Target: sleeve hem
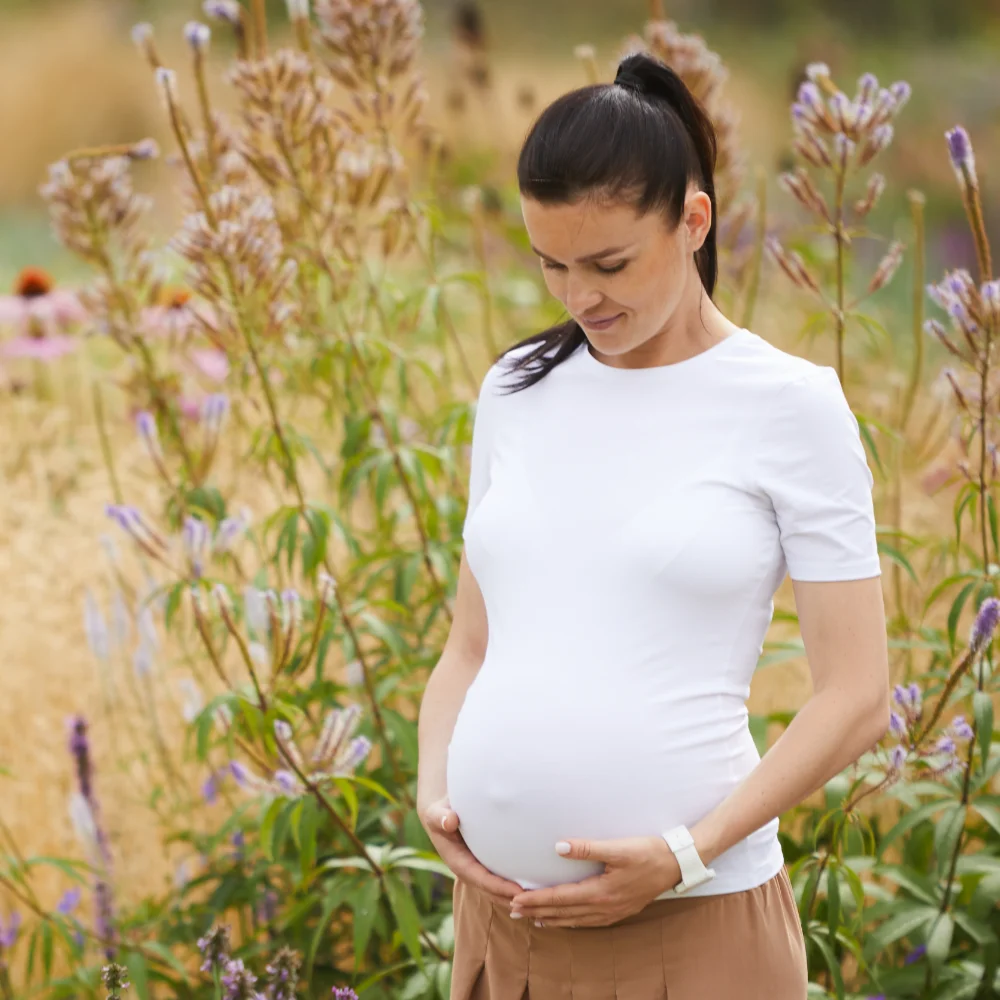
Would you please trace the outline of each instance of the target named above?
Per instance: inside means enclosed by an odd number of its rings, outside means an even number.
[[[882,575],[881,565],[877,558],[832,567],[815,564],[808,564],[796,567],[794,571],[789,567],[788,574],[793,581],[806,582],[836,582],[860,579],[866,579]]]

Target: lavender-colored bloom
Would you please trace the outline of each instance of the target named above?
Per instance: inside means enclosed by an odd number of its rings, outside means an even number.
[[[907,758],[907,749],[901,745],[895,745],[890,754],[890,762],[893,769],[898,770],[902,770]]]
[[[218,553],[229,551],[235,541],[245,533],[249,524],[249,518],[242,513],[236,516],[227,517],[221,522],[216,532],[213,542],[213,550]]]
[[[839,124],[841,128],[849,128],[853,123],[851,103],[847,96],[838,90],[829,98],[829,106],[835,122]]]
[[[239,787],[244,788],[248,786],[250,780],[249,773],[241,763],[237,761],[231,761],[229,765],[229,771]]]
[[[66,891],[62,896],[56,906],[56,911],[64,916],[70,914],[79,905],[81,898],[81,892],[80,888],[75,886]]]
[[[278,910],[278,894],[272,889],[267,889],[257,903],[255,913],[259,925],[269,925],[275,920]]]
[[[893,697],[897,704],[905,710],[910,708],[910,697],[908,688],[899,684],[895,684],[893,691]]]
[[[878,92],[879,85],[877,77],[870,72],[866,72],[858,79],[858,98],[859,102],[871,101],[872,97]]]
[[[131,31],[131,37],[134,44],[141,49],[144,48],[147,43],[152,40],[153,34],[153,28],[151,24],[147,22],[141,22],[134,25]]]
[[[966,172],[973,187],[977,185],[978,181],[975,168],[975,160],[972,145],[967,132],[962,126],[957,126],[945,133],[949,154],[953,168],[960,183],[965,183]]]
[[[210,534],[208,526],[201,519],[188,515],[185,519],[182,535],[183,548],[189,560],[192,572],[197,579],[203,575],[205,555],[210,541]]]
[[[299,954],[287,946],[283,946],[276,954],[273,960],[265,968],[268,985],[266,993],[268,1000],[294,1000],[298,982],[300,968],[302,959]]]
[[[952,720],[951,731],[956,738],[962,740],[972,740],[974,737],[974,732],[972,728],[965,719],[964,715],[958,715]]]
[[[302,791],[302,787],[296,775],[290,771],[283,769],[278,769],[273,775],[275,783],[282,793],[289,797],[297,797]]]
[[[1000,279],[984,282],[981,288],[981,294],[984,310],[994,324],[1000,323]]]
[[[811,81],[802,83],[797,94],[797,104],[805,110],[806,114],[810,115],[813,120],[823,117],[824,109],[822,95],[818,86]]]
[[[905,81],[898,81],[889,86],[889,90],[896,103],[897,110],[907,103],[911,97],[912,89],[909,83]]]
[[[21,917],[19,912],[15,911],[10,917],[8,923],[5,927],[2,920],[0,920],[0,950],[8,950],[12,948],[17,939],[21,922]]]
[[[238,830],[231,835],[231,842],[234,848],[233,860],[239,861],[243,860],[245,853],[245,836],[243,831]]]
[[[136,416],[135,421],[137,430],[145,445],[155,460],[162,460],[163,454],[159,439],[156,421],[152,413],[145,411],[140,411]]]
[[[203,54],[207,51],[211,35],[211,29],[205,24],[195,21],[189,21],[184,28],[184,37],[189,46],[198,54]]]
[[[358,995],[352,988],[348,987],[339,988],[334,987],[332,991],[334,1000],[358,1000]]]
[[[990,642],[996,629],[1000,615],[1000,600],[994,597],[990,597],[983,601],[979,608],[975,621],[970,634],[969,646],[975,655],[981,653]]]
[[[205,0],[202,9],[205,15],[211,19],[224,21],[234,26],[239,26],[241,22],[240,13],[240,5],[234,0]]]
[[[912,964],[921,958],[926,952],[926,945],[920,945],[906,956],[904,960],[904,965]]]
[[[202,410],[202,420],[208,433],[214,436],[218,434],[222,426],[225,417],[229,409],[229,397],[223,393],[215,393],[206,397]]]
[[[281,621],[283,631],[287,633],[291,626],[300,627],[302,622],[302,606],[300,597],[295,589],[285,589],[281,595],[282,614]]]
[[[352,774],[359,765],[364,761],[371,749],[371,741],[362,735],[353,739],[347,751],[336,765],[335,774]]]
[[[201,790],[201,794],[206,803],[211,804],[215,802],[218,796],[219,776],[216,772],[212,772],[203,784]]]
[[[951,755],[954,754],[956,746],[952,738],[948,736],[942,736],[937,742],[935,747],[938,752]]]
[[[905,719],[898,713],[893,710],[890,714],[890,724],[889,726],[890,732],[897,736],[901,736],[905,735],[907,731],[907,727]]]
[[[908,693],[910,705],[915,713],[919,713],[922,706],[922,693],[920,688],[916,682],[911,682],[908,687]]]
[[[158,158],[160,154],[160,147],[154,138],[145,138],[132,145],[127,154],[130,159],[136,161],[146,161]]]
[[[201,971],[210,972],[227,965],[229,961],[230,942],[229,938],[230,932],[228,925],[220,924],[214,926],[202,937],[198,939],[197,946],[203,957]]]
[[[241,959],[230,959],[225,966],[221,979],[224,1000],[257,1000],[260,995],[255,989],[257,977],[246,969]]]
[[[136,507],[129,505],[107,504],[105,508],[106,515],[111,518],[128,533],[135,535],[142,525],[141,516]]]

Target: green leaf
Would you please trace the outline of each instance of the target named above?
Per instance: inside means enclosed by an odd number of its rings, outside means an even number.
[[[967,819],[967,806],[961,803],[957,803],[945,811],[935,830],[934,837],[935,851],[938,874],[943,877],[949,868]]]
[[[145,958],[140,952],[131,951],[126,954],[124,963],[128,970],[129,979],[139,1000],[149,1000],[148,970]]]
[[[934,924],[927,939],[927,958],[932,968],[937,973],[946,960],[950,951],[954,930],[954,922],[950,914],[946,913],[940,915]]]
[[[838,875],[834,869],[829,868],[827,874],[826,886],[827,890],[827,922],[831,936],[835,936],[840,923],[841,911]]]
[[[167,966],[171,968],[178,973],[184,983],[190,982],[188,971],[176,955],[171,950],[161,943],[157,941],[146,941],[143,946],[146,951],[154,953]]]
[[[990,529],[993,543],[994,551],[1000,549],[1000,544],[998,544],[997,515],[993,497],[991,493],[986,493],[986,500]]]
[[[423,968],[424,958],[419,938],[420,926],[420,915],[409,889],[399,876],[390,871],[385,876],[385,883],[389,902],[404,942],[419,967]]]
[[[876,548],[878,552],[889,557],[889,559],[902,567],[907,573],[914,583],[919,583],[917,576],[909,560],[896,548],[878,540]]]
[[[972,581],[964,586],[955,599],[949,611],[947,622],[947,631],[950,649],[955,650],[956,640],[957,623],[963,608],[969,595],[976,586],[976,581]]]
[[[940,811],[942,807],[940,802],[930,802],[920,806],[905,814],[879,842],[879,856],[883,855],[890,844],[897,838],[922,822],[927,821],[936,813]]]
[[[982,800],[977,800],[972,803],[972,807],[987,823],[999,836],[1000,834],[1000,808]]]
[[[309,983],[312,979],[312,970],[318,948],[323,936],[327,929],[333,912],[343,901],[347,893],[347,886],[343,883],[332,885],[324,897],[321,915],[314,932],[306,955],[306,959],[304,980]]]
[[[997,934],[988,924],[975,918],[958,907],[952,911],[955,922],[980,945],[984,947],[997,942]]]
[[[397,868],[401,867],[420,870],[432,871],[447,877],[454,879],[454,873],[442,862],[427,858],[412,857],[400,859],[392,866]]]
[[[53,945],[54,941],[51,924],[44,922],[41,928],[42,952],[42,962],[44,975],[46,982],[51,976],[51,971],[53,956]]]
[[[269,860],[274,861],[274,838],[275,826],[278,816],[286,804],[285,800],[279,797],[274,799],[269,805],[261,823],[259,834],[261,850]]]
[[[449,1000],[451,992],[452,968],[452,962],[439,962],[435,972],[435,982],[440,1000]]]
[[[381,895],[381,888],[378,880],[374,878],[364,884],[352,902],[352,906],[354,914],[354,938],[355,960],[356,967],[360,966],[366,947],[371,935],[378,909],[378,905]]]
[[[818,934],[810,932],[808,937],[822,953],[826,965],[830,973],[838,1000],[844,1000],[845,992],[840,965],[829,943]]]
[[[356,828],[359,810],[359,803],[357,795],[349,780],[342,777],[336,777],[332,780],[347,803],[350,815],[349,827],[352,831]]]
[[[937,916],[938,912],[936,907],[920,905],[907,908],[891,917],[869,934],[865,943],[864,952],[867,960],[871,961],[889,945],[927,924]]]
[[[981,768],[985,770],[989,757],[994,725],[994,709],[991,695],[984,691],[975,691],[973,698],[973,710],[981,758]]]

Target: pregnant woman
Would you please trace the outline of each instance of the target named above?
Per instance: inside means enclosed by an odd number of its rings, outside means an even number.
[[[709,119],[673,70],[639,53],[621,61],[616,81],[575,89],[545,109],[526,137],[517,168],[524,222],[550,292],[565,306],[569,319],[512,347],[496,360],[482,381],[473,430],[470,489],[453,626],[420,709],[418,804],[421,821],[454,875],[455,944],[451,1000],[803,1000],[807,991],[806,951],[778,834],[778,819],[880,740],[890,720],[887,647],[869,469],[859,431],[834,370],[788,353],[727,319],[711,300],[716,280],[715,138]],[[772,597],[788,571],[815,692],[762,760],[749,733],[746,699],[773,610]]]

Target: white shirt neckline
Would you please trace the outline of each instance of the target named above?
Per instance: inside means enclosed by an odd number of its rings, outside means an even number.
[[[755,335],[744,327],[738,330],[710,347],[686,359],[663,365],[645,366],[637,368],[625,368],[609,365],[597,359],[589,350],[589,341],[585,338],[580,352],[584,367],[607,378],[634,380],[648,378],[661,378],[673,375],[687,374],[694,368],[704,364],[722,354],[735,342],[739,342]]]

